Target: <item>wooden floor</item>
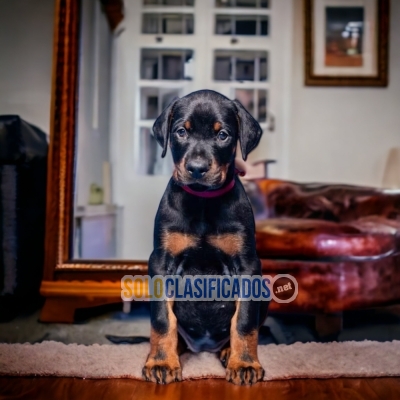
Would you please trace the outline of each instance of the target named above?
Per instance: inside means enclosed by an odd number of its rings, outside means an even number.
[[[0,377],[0,399],[27,399],[31,400],[40,399],[75,399],[111,399],[115,400],[119,399],[150,400],[157,399],[186,400],[226,399],[233,400],[262,400],[314,399],[318,400],[329,399],[356,399],[363,400],[374,399],[395,400],[400,399],[400,378],[349,379],[328,379],[324,380],[308,379],[303,379],[283,381],[263,382],[250,387],[237,387],[221,379],[213,379],[182,382],[163,386],[145,382],[125,379],[89,380],[70,378],[32,377],[18,378]]]

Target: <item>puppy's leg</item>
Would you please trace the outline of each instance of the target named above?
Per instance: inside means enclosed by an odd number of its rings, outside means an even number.
[[[170,301],[151,302],[152,311],[150,343],[151,347],[150,352],[142,372],[144,379],[157,383],[164,384],[182,380],[182,372],[178,352],[178,343],[177,320],[172,308],[174,302]]]
[[[226,369],[231,353],[230,341],[225,346],[221,351],[219,355],[219,358],[222,364]],[[266,316],[268,308],[268,302],[261,302],[260,305],[260,312],[259,325],[261,326],[264,321],[266,318]]]
[[[258,328],[259,302],[251,301],[236,301],[236,310],[231,322],[230,341],[231,345],[229,359],[227,360],[226,375],[226,379],[231,382],[238,385],[251,385],[263,379],[264,375],[264,370],[259,362],[257,354],[258,336]],[[228,349],[224,355],[229,355]]]

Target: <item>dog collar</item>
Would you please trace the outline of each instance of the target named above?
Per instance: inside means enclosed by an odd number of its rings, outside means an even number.
[[[187,186],[182,186],[183,190],[192,195],[203,198],[214,198],[219,197],[225,194],[231,190],[232,190],[235,185],[235,178],[233,178],[229,183],[229,184],[219,189],[208,191],[196,191]],[[235,169],[235,174],[237,175],[244,176],[246,172]]]

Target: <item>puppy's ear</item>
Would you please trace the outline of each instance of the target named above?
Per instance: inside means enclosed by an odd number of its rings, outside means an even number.
[[[233,100],[236,107],[239,127],[239,138],[243,160],[246,160],[249,153],[256,148],[261,138],[262,134],[262,130],[259,124],[243,106],[238,100]]]
[[[153,126],[153,133],[156,140],[160,145],[163,148],[162,157],[165,157],[167,150],[169,138],[171,124],[173,115],[173,111],[176,101],[180,98],[175,97],[168,106],[167,106],[156,120]]]

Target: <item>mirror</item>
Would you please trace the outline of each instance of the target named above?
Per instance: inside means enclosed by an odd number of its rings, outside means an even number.
[[[206,88],[215,90],[233,99],[237,98],[258,120],[267,133],[267,109],[270,97],[269,77],[270,63],[269,40],[269,22],[272,16],[268,0],[124,0],[125,18],[114,30],[110,29],[107,13],[100,0],[85,0],[80,6],[78,98],[76,133],[76,154],[72,253],[75,260],[100,259],[147,260],[152,250],[153,221],[158,205],[172,172],[172,158],[169,152],[165,158],[161,158],[162,150],[152,135],[152,125],[157,117],[173,98],[183,96],[193,91]],[[265,134],[262,142],[252,159],[269,158],[279,159],[278,146],[274,135]],[[279,90],[280,83],[277,79],[275,90]],[[243,8],[247,9],[246,15],[242,15]]]
[[[301,2],[261,0],[56,0],[52,93],[51,132],[47,184],[45,267],[40,292],[47,299],[40,316],[42,321],[73,322],[75,309],[121,302],[121,278],[125,275],[147,274],[147,258],[152,250],[152,235],[154,216],[173,167],[170,156],[160,159],[161,150],[150,135],[154,119],[171,99],[199,89],[213,89],[231,98],[238,98],[260,123],[264,131],[263,139],[249,159],[261,166],[276,161],[269,172],[269,177],[305,182],[334,182],[369,186],[396,185],[396,148],[399,140],[394,133],[399,126],[396,94],[395,42],[391,46],[391,64],[392,82],[387,88],[333,87],[312,88],[305,86],[310,50],[301,40],[312,37],[303,22],[304,9]],[[387,84],[389,0],[374,0],[379,7],[379,36],[383,41],[378,50],[385,65],[380,71]]]

